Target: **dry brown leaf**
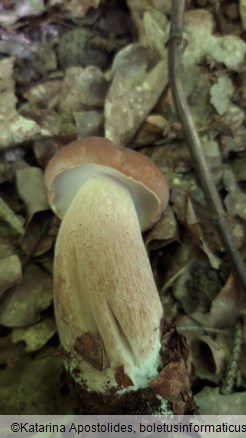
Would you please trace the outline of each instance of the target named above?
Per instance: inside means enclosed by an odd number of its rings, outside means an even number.
[[[187,373],[186,367],[183,359],[178,360],[180,361],[175,362],[171,362],[165,366],[155,379],[151,381],[151,387],[155,393],[161,395],[162,397],[170,402],[176,400],[180,397],[182,397],[182,393],[189,391],[190,387],[189,379]]]
[[[105,369],[109,367],[109,362],[105,351],[103,342],[102,338],[99,333],[89,331],[77,337],[74,346],[74,350],[87,362],[99,371],[103,371]]]

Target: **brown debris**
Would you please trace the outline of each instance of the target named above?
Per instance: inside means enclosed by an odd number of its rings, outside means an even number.
[[[132,380],[126,375],[124,371],[124,367],[122,366],[116,369],[115,377],[116,381],[119,386],[124,387],[132,386],[133,384]]]
[[[74,350],[80,355],[90,364],[98,370],[102,371],[109,366],[107,357],[105,352],[104,347],[101,336],[97,333],[93,333],[89,331],[82,335],[77,338],[74,346]]]

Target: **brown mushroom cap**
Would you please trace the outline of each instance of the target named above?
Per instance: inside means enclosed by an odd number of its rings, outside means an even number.
[[[98,172],[106,174],[115,179],[122,182],[130,191],[138,214],[140,225],[142,230],[148,229],[157,221],[168,203],[169,193],[167,181],[160,171],[149,158],[133,150],[121,147],[117,147],[110,141],[106,139],[98,137],[91,137],[76,141],[58,151],[48,164],[45,175],[45,180],[48,191],[48,199],[52,208],[59,217],[63,218],[73,199],[83,184],[93,175]]]

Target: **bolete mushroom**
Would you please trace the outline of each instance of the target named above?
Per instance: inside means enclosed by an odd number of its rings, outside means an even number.
[[[149,387],[149,383],[158,373],[158,368],[161,364],[160,349],[160,322],[163,315],[163,310],[141,234],[157,221],[168,202],[168,186],[165,178],[149,158],[132,150],[115,146],[111,141],[101,138],[93,137],[74,142],[58,151],[48,164],[45,177],[50,205],[54,211],[62,220],[56,244],[54,276],[55,288],[55,308],[58,330],[63,349],[65,366],[73,384],[80,391],[86,391],[89,400],[114,393],[119,400],[125,394]],[[107,401],[107,413],[116,413],[109,405]]]

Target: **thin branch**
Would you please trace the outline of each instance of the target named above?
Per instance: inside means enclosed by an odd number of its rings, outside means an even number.
[[[220,197],[209,170],[205,159],[198,134],[193,121],[192,117],[185,95],[180,76],[180,68],[182,41],[182,36],[184,24],[184,18],[185,0],[172,0],[172,18],[170,34],[168,45],[169,81],[176,110],[180,119],[192,159],[193,165],[200,182],[208,203],[211,210],[211,220],[217,229],[222,241],[232,269],[236,277],[246,292],[246,270],[243,261],[234,241],[226,219],[226,213]]]
[[[227,367],[225,376],[224,381],[220,390],[220,394],[229,394],[233,393],[235,385],[238,370],[238,366],[241,353],[242,349],[243,335],[243,326],[241,321],[238,321],[234,328],[234,336],[232,350],[230,359]]]

